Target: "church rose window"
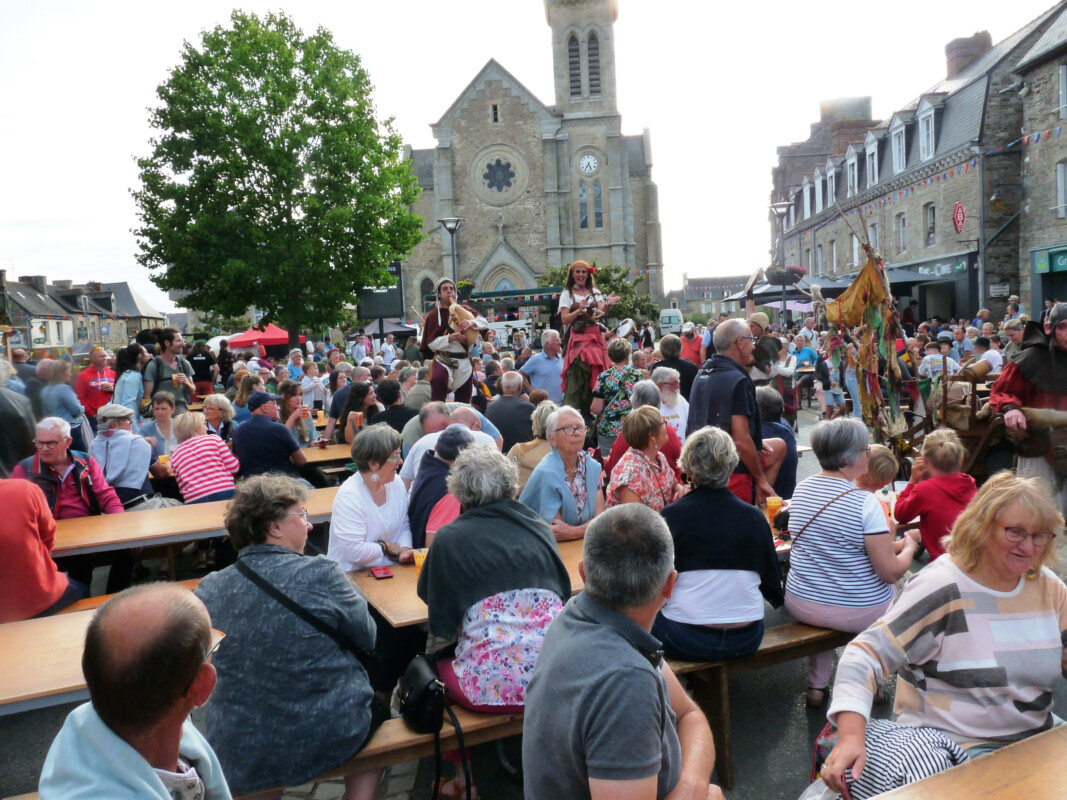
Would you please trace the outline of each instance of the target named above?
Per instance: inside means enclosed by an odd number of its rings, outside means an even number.
[[[516,175],[510,162],[503,162],[499,157],[495,161],[491,161],[486,164],[486,171],[483,175],[483,179],[487,182],[489,189],[494,189],[499,192],[512,186],[512,182]]]

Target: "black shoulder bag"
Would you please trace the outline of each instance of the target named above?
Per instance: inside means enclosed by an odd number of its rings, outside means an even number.
[[[403,678],[403,689],[400,696],[400,712],[407,724],[417,733],[430,733],[434,734],[435,756],[435,768],[433,800],[437,800],[440,786],[441,760],[440,733],[444,720],[444,712],[448,713],[457,735],[457,742],[466,783],[466,797],[470,800],[471,775],[460,723],[448,704],[445,695],[445,687],[430,656],[421,653],[413,659],[406,669]]]

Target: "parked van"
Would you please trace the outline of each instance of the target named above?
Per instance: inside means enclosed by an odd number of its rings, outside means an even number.
[[[659,325],[659,332],[661,336],[671,333],[678,335],[681,333],[681,329],[683,322],[682,312],[679,309],[669,308],[660,310]]]

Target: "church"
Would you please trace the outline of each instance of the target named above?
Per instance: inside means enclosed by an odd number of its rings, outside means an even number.
[[[614,24],[617,19],[617,0],[544,0],[547,22],[552,32],[555,104],[548,107],[502,65],[492,58],[432,127],[436,148],[406,151],[422,192],[412,211],[422,215],[427,236],[402,265],[406,308],[423,310],[423,296],[431,294],[438,277],[452,275],[451,236],[438,220],[449,218],[465,219],[455,236],[458,281],[472,281],[476,292],[500,292],[533,288],[544,269],[582,259],[591,263],[627,265],[639,289],[662,305],[663,279],[657,187],[653,181],[650,132],[625,136],[617,104]]]

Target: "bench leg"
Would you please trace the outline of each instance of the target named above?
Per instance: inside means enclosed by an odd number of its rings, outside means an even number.
[[[719,665],[693,675],[692,687],[695,699],[706,715],[713,735],[716,754],[716,770],[721,787],[728,790],[733,789],[734,779],[732,756],[732,740],[730,720],[728,671],[726,665]]]

